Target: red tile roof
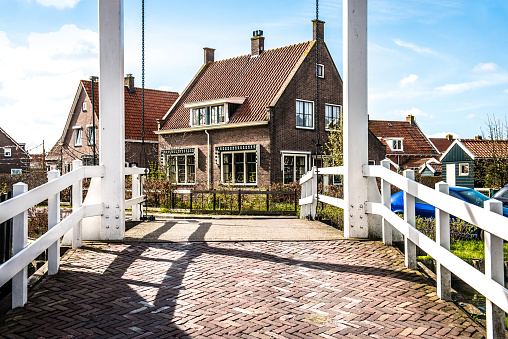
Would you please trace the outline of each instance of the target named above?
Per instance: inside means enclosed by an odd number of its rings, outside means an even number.
[[[500,157],[508,157],[508,140],[488,140],[466,139],[460,139],[460,142],[471,151],[472,154],[477,158],[493,158],[493,155]]]
[[[149,89],[145,89],[144,93],[145,99],[144,136],[146,140],[158,141],[158,136],[152,132],[157,130],[157,119],[161,119],[171,107],[178,97],[178,93]],[[125,139],[142,140],[142,92],[141,88],[135,88],[135,92],[130,94],[126,86],[125,89]],[[95,113],[99,116],[99,98],[98,91],[99,85],[94,85],[95,103]],[[91,101],[91,81],[81,80],[82,83]]]
[[[430,138],[430,140],[438,150],[441,154],[444,153],[453,142],[453,140],[450,140],[446,138]]]
[[[369,128],[373,133],[377,137],[386,145],[386,155],[416,155],[439,156],[438,152],[430,141],[423,133],[416,123],[412,124],[407,121],[395,121],[373,120],[369,120]],[[391,149],[384,140],[388,138],[403,138],[403,152],[392,151]]]
[[[187,103],[234,97],[248,97],[229,119],[229,124],[247,122],[262,121],[267,119],[266,107],[270,105],[278,93],[282,89],[301,58],[305,56],[313,45],[313,41],[265,51],[255,58],[248,55],[214,62],[204,66],[203,70],[194,83],[182,94],[182,98],[175,106],[161,129],[164,130],[186,128],[190,127],[190,108],[185,108],[183,104]]]

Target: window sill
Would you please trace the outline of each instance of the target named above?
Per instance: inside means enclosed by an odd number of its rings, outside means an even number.
[[[296,129],[312,130],[316,129],[314,127],[310,127],[296,126]]]

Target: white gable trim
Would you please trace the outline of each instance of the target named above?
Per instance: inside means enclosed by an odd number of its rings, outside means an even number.
[[[441,163],[446,156],[451,150],[455,145],[457,145],[473,160],[476,158],[472,152],[459,140],[461,139],[455,139],[454,141],[443,154],[440,158]]]
[[[243,104],[246,99],[246,97],[232,97],[228,98],[224,98],[214,99],[197,102],[185,103],[184,106],[186,108],[194,108],[211,106],[215,105],[219,105],[227,103],[238,104]]]

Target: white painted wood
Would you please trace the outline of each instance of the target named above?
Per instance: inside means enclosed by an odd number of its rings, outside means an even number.
[[[97,165],[95,166],[86,166],[82,168],[84,171],[84,178],[93,178],[98,177],[100,178],[104,177],[105,169],[104,165]]]
[[[489,233],[485,231],[484,235],[485,249],[485,276],[500,284],[500,286],[504,286],[504,258],[503,239]],[[486,303],[486,324],[487,338],[492,339],[505,337],[505,315],[503,310],[496,305],[498,298],[494,299],[487,298]],[[502,215],[503,211],[502,202],[492,199],[484,202],[484,208],[492,212]]]
[[[302,185],[313,178],[314,173],[313,168],[303,176],[300,180],[300,184]]]
[[[311,206],[311,216],[313,220],[316,218],[317,210],[317,206],[318,200],[317,202],[318,188],[318,179],[317,168],[313,166],[313,177],[311,181],[311,194],[313,198],[313,200]]]
[[[138,215],[137,218],[138,218],[137,221],[139,221],[139,204],[143,202],[145,199],[145,195],[141,196],[126,200],[125,203],[125,208],[133,207],[132,210],[133,214],[135,211],[133,210],[137,210]],[[135,220],[134,218],[133,216],[133,220]]]
[[[342,199],[330,197],[325,195],[319,195],[321,194],[318,195],[319,201],[320,201],[342,209],[345,209],[346,205],[345,206],[345,201]]]
[[[75,212],[74,212],[58,224],[40,237],[34,242],[16,254],[10,259],[0,266],[0,286],[3,285],[11,279],[17,273],[29,264],[33,260],[43,252],[68,231],[72,229],[78,221],[84,218],[88,218],[103,214],[103,207],[100,203],[95,205],[84,205]]]
[[[80,208],[82,204],[82,194],[83,190],[82,185],[82,180],[78,180],[75,184],[72,185],[72,206],[73,212]],[[82,221],[80,220],[72,230],[72,248],[80,248],[82,245]],[[82,167],[82,160],[74,160],[72,163],[72,169],[75,170]]]
[[[446,164],[446,182],[451,186],[456,186],[455,164]]]
[[[314,199],[315,198],[311,195],[308,196],[304,198],[299,199],[300,206],[301,205],[305,205],[312,204],[312,203]]]
[[[140,179],[139,174],[132,174],[131,178],[132,182],[132,200],[140,196],[141,195],[140,188]],[[125,208],[132,206],[132,220],[135,221],[139,221],[140,219],[140,207],[139,202],[135,202],[132,205],[130,201],[126,201],[125,204]],[[141,198],[143,198],[140,202],[143,201],[144,197]]]
[[[409,230],[409,235],[411,235],[412,230],[415,226],[415,197],[411,194],[405,191],[403,195],[404,203],[404,221],[412,226]],[[416,245],[411,241],[410,236],[405,236],[404,240],[405,250],[405,264],[408,268],[413,269],[417,269],[416,250]],[[414,170],[404,170],[404,177],[410,180],[408,186],[417,185],[417,183],[413,181],[414,179]]]
[[[50,230],[60,222],[60,192],[49,196],[48,199],[48,231]],[[48,247],[48,275],[54,275],[58,273],[60,261],[60,238],[57,238],[53,244]],[[58,180],[60,173],[58,170],[53,170],[48,172],[48,181]]]
[[[436,243],[446,250],[450,250],[450,218],[448,213],[437,208],[435,209],[436,235]],[[451,301],[451,274],[449,270],[438,261],[436,265],[437,287],[438,295],[441,299]],[[444,182],[439,182],[435,184],[435,190],[445,194],[449,194],[449,185]]]
[[[344,234],[346,238],[368,238],[368,219],[365,215],[364,205],[367,200],[368,188],[368,181],[362,174],[362,166],[368,164],[368,122],[367,87],[367,0],[344,0],[343,5],[343,49],[344,71],[343,91],[344,105],[344,165],[345,169],[344,194],[347,208],[344,214]]]
[[[23,250],[27,246],[28,230],[28,218],[27,209],[25,211],[13,217],[13,222],[12,226],[13,230],[13,240],[12,247],[13,255],[15,255]],[[27,301],[27,264],[19,268],[16,272],[17,272],[12,278],[12,308],[23,307]],[[13,197],[16,197],[28,191],[28,185],[21,182],[13,185]],[[1,287],[4,284],[0,284]]]
[[[381,189],[382,201],[383,205],[390,209],[391,209],[391,184],[387,180],[381,179]],[[388,221],[384,217],[382,220],[382,240],[385,245],[392,246],[392,227]],[[384,168],[390,169],[390,161],[386,159],[381,161],[381,166],[386,167]]]
[[[99,57],[100,63],[99,110],[100,114],[99,123],[99,156],[100,164],[105,166],[105,172],[101,184],[101,200],[105,206],[105,214],[101,217],[100,240],[122,240],[125,232],[125,179],[124,175],[125,165],[125,135],[124,102],[124,57],[123,34],[123,0],[99,0]]]
[[[344,175],[345,171],[343,166],[339,166],[341,167],[333,167],[319,168],[319,174],[322,175]]]
[[[132,166],[134,167],[126,167],[125,170],[124,174],[127,175],[132,175],[136,174],[141,175],[145,174],[145,168],[140,168],[136,166]]]

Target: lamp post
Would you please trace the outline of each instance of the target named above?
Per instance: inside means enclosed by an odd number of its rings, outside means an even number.
[[[96,163],[96,134],[95,115],[94,110],[95,106],[95,102],[94,83],[98,80],[98,76],[90,76],[92,92],[92,113],[93,143],[93,147],[92,145],[93,151],[93,159],[92,163],[95,167]]]

